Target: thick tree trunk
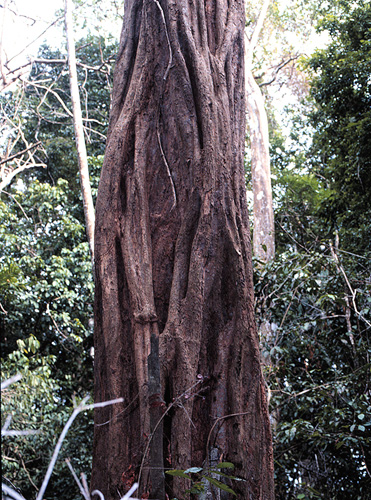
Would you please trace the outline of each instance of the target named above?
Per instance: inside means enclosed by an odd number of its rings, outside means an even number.
[[[242,0],[127,0],[125,7],[125,18],[115,75],[109,132],[96,209],[95,396],[96,402],[124,396],[125,404],[96,410],[92,486],[110,500],[127,490],[140,472],[142,493],[161,496],[162,467],[181,468],[203,465],[216,456],[234,463],[238,474],[247,480],[233,485],[241,498],[268,500],[274,497],[271,437],[254,315],[251,253],[243,165],[245,121],[244,79],[244,6]],[[186,479],[175,479],[166,483],[170,497],[179,496],[188,487]],[[164,437],[155,422],[162,418]],[[158,394],[159,381],[157,373],[161,365],[161,390]],[[164,453],[157,448],[163,440]]]
[[[89,175],[87,155],[84,133],[78,84],[76,64],[75,46],[73,34],[72,7],[72,0],[65,0],[65,22],[67,45],[70,85],[73,119],[78,160],[81,189],[84,211],[87,238],[93,265],[94,263],[94,235],[95,215]]]

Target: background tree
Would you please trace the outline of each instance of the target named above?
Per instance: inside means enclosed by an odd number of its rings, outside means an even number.
[[[176,468],[200,466],[223,459],[230,460],[244,480],[236,484],[235,489],[245,499],[273,499],[273,489],[269,423],[253,309],[251,253],[243,169],[245,111],[243,79],[244,10],[242,2],[234,1],[208,5],[148,2],[127,2],[120,52],[116,67],[109,132],[96,209],[95,394],[96,402],[123,395],[125,403],[111,410],[96,411],[92,488],[99,488],[108,500],[140,474],[142,491],[164,499],[162,485],[162,461]],[[146,444],[156,436],[151,410],[162,405],[168,408],[164,421],[165,456],[147,457]],[[187,480],[176,478],[168,485],[170,494],[178,496],[187,488]],[[156,364],[161,370],[161,391],[153,392]],[[152,492],[147,473],[149,467],[151,474]]]
[[[264,0],[259,2],[246,2],[246,47],[245,56],[246,94],[248,125],[247,135],[250,148],[248,152],[248,176],[251,181],[251,188],[253,199],[253,254],[263,262],[274,259],[275,248],[273,203],[272,198],[270,155],[270,143],[280,126],[281,120],[277,118],[282,101],[289,100],[298,104],[303,88],[303,82],[297,63],[299,57],[306,49],[306,45],[313,37],[313,20],[316,9],[310,2],[303,3],[299,0],[284,2]]]
[[[329,234],[338,231],[344,249],[357,252],[362,251],[370,252],[369,223],[371,212],[371,179],[369,174],[371,165],[371,149],[369,140],[371,129],[371,84],[369,76],[369,68],[371,61],[370,38],[371,16],[371,7],[369,2],[360,1],[343,13],[341,21],[331,14],[323,18],[321,29],[328,29],[333,41],[327,49],[315,53],[308,64],[315,74],[311,90],[315,105],[311,119],[315,131],[311,156],[317,159],[313,170],[322,181],[326,191],[319,209],[319,215],[329,223]]]
[[[367,227],[362,214],[357,215],[357,206],[368,212],[367,183],[363,182],[362,171],[369,161],[363,138],[369,123],[369,86],[362,65],[369,56],[369,4],[361,2],[351,6],[344,2],[325,14],[321,27],[329,29],[332,39],[329,47],[316,53],[308,62],[308,67],[313,68],[311,93],[313,100],[306,103],[296,118],[291,140],[285,143],[277,134],[272,149],[273,165],[278,178],[275,184],[277,246],[279,255],[271,266],[255,270],[258,316],[265,313],[274,326],[275,336],[264,347],[275,362],[270,377],[273,391],[271,405],[280,412],[275,441],[277,498],[369,498],[370,478],[370,452],[369,423],[366,416],[371,410],[367,397],[369,382],[369,359],[367,354],[371,323],[370,319],[369,246],[363,236]],[[353,199],[344,204],[343,190]],[[354,122],[359,128],[358,133],[351,136]]]
[[[91,390],[93,382],[91,349],[92,345],[93,287],[88,245],[86,241],[71,113],[66,55],[43,45],[28,77],[1,98],[4,129],[13,145],[21,129],[20,142],[14,146],[15,153],[23,148],[23,138],[30,143],[40,142],[41,147],[36,155],[46,167],[30,169],[15,177],[2,193],[0,203],[0,236],[2,243],[0,255],[0,270],[8,280],[0,290],[1,315],[0,322],[2,365],[2,378],[13,375],[15,370],[23,373],[23,379],[2,398],[2,420],[11,412],[13,429],[41,429],[41,435],[12,438],[6,437],[2,440],[2,475],[18,488],[27,499],[33,497],[46,470],[56,439],[73,407],[73,400],[83,397]],[[93,190],[95,195],[101,166],[110,96],[110,58],[114,57],[117,46],[106,44],[103,39],[89,37],[77,42],[78,66],[81,94],[84,104],[85,132],[88,148]],[[70,436],[47,492],[48,498],[79,498],[78,488],[74,484],[62,458],[70,456],[77,471],[89,474],[91,466],[92,416],[82,416]],[[9,118],[18,127],[9,127]],[[11,160],[6,162],[9,169],[14,166]]]
[[[246,97],[251,155],[251,172],[253,199],[253,219],[254,223],[253,238],[253,248],[254,256],[265,262],[274,258],[275,249],[274,232],[274,221],[269,150],[269,137],[268,120],[263,95],[252,73],[253,59],[254,52],[264,23],[270,0],[265,0],[263,4],[253,32],[245,47],[245,75]]]
[[[77,74],[75,45],[73,29],[72,10],[72,4],[70,0],[65,0],[65,25],[67,44],[68,61],[70,85],[71,101],[73,113],[73,119],[80,178],[81,189],[84,211],[86,232],[92,261],[94,266],[94,234],[95,216],[89,175],[88,162],[84,133],[80,96],[79,92]]]

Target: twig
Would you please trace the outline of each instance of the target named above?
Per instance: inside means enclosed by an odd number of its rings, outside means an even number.
[[[229,418],[234,417],[247,415],[249,412],[247,411],[245,412],[237,413],[225,415],[217,418],[210,430],[208,436],[206,447],[206,462],[208,465],[209,459],[209,451],[208,453],[210,441],[212,433],[218,423],[223,420]]]
[[[121,411],[116,415],[110,419],[102,423],[97,424],[96,422],[95,426],[98,427],[103,426],[108,424],[116,419],[126,411],[139,397],[139,392],[128,405]]]
[[[41,141],[38,141],[38,142],[28,147],[22,151],[11,156],[1,161],[0,160],[0,165],[7,163],[16,158],[33,149],[41,144]]]
[[[339,272],[343,275],[345,282],[351,294],[353,307],[355,312],[359,318],[363,320],[369,327],[371,327],[371,323],[367,321],[364,317],[358,310],[355,299],[356,297],[357,290],[352,288],[352,287],[343,267],[340,262],[335,250],[331,242],[329,243],[331,253],[334,260],[337,268]]]
[[[87,482],[86,475],[85,473],[81,473],[81,476],[82,484],[89,500],[91,500],[90,495],[89,488]]]
[[[8,192],[3,190],[2,193],[6,194],[13,199],[14,202],[18,205],[21,210],[27,221],[30,221],[30,218],[29,218],[21,205],[12,194]]]
[[[304,390],[297,393],[290,393],[281,389],[272,389],[271,392],[274,393],[280,393],[285,394],[289,396],[284,402],[289,401],[290,399],[298,397],[307,393],[318,389],[330,387],[335,384],[350,377],[350,375],[344,375],[344,376],[337,378],[337,379],[327,383],[318,385]],[[358,372],[369,368],[370,364],[369,363],[355,370],[352,374],[353,376],[358,373]]]
[[[35,500],[42,500],[53,470],[56,462],[65,437],[68,431],[78,414],[84,411],[99,407],[103,407],[114,404],[118,403],[123,402],[123,398],[120,398],[104,402],[87,405],[85,404],[90,396],[86,396],[82,401],[74,410],[71,416],[68,420],[59,438],[56,446],[46,474],[44,480],[37,496]]]
[[[14,490],[3,483],[2,484],[2,492],[3,490],[5,494],[11,497],[15,500],[25,500],[25,498]]]
[[[172,62],[173,56],[168,30],[165,17],[164,12],[158,0],[154,0],[155,3],[160,11],[165,29],[165,32],[169,50],[169,59],[167,68],[164,75],[163,80],[166,81]]]
[[[51,23],[45,30],[32,41],[27,45],[17,54],[7,61],[7,65],[8,64],[14,59],[20,55],[30,46],[43,36],[45,32],[60,20],[63,18],[63,15],[62,15]]]
[[[172,211],[175,206],[177,202],[177,199],[175,187],[171,172],[162,146],[159,128],[159,122],[157,125],[157,135],[161,156],[165,165],[170,182],[173,196],[174,200],[171,209]]]
[[[2,431],[7,431],[7,430],[9,427],[12,419],[12,415],[10,413],[7,417],[3,427],[2,427],[1,431],[4,432]]]
[[[138,489],[139,485],[139,483],[134,483],[127,493],[122,497],[121,498],[120,500],[140,500],[133,497],[131,497],[131,494]],[[100,498],[100,500],[105,500],[105,498],[101,491],[97,490],[92,491],[92,495],[98,495]]]
[[[364,448],[363,448],[362,444],[360,444],[362,452],[363,457],[364,459],[364,463],[366,470],[367,473],[370,478],[371,478],[371,474],[368,468],[367,463],[366,457],[364,452]]]
[[[285,320],[289,310],[291,306],[297,291],[299,287],[299,284],[295,289],[292,295],[290,302],[285,311],[284,315],[280,324],[280,328],[281,328]]]
[[[289,57],[286,61],[281,62],[276,68],[274,74],[271,79],[270,81],[259,84],[259,87],[267,86],[271,84],[275,81],[280,70],[282,69],[288,64],[293,61],[298,59],[299,57],[298,53],[297,55]]]
[[[57,331],[64,339],[68,339],[68,338],[60,329],[58,325],[52,316],[51,312],[50,311],[49,303],[47,303],[46,312],[46,314],[48,314],[52,321]]]
[[[24,436],[38,434],[41,432],[38,430],[15,430],[3,431],[2,429],[1,434],[3,436]]]
[[[100,498],[100,500],[105,500],[105,498],[103,494],[98,490],[93,490],[91,494],[92,496],[94,495],[98,495]]]
[[[132,499],[131,494],[138,489],[139,483],[134,483],[127,493],[120,499],[123,500]],[[135,500],[137,499],[133,499],[131,500]]]
[[[85,490],[78,478],[75,472],[69,459],[65,459],[65,461],[67,465],[70,470],[72,475],[80,490],[80,491],[85,499],[86,500],[90,500],[90,495],[87,495]]]
[[[160,133],[159,128],[159,112],[158,110],[157,127],[156,125],[158,142],[160,150],[161,156],[165,165],[170,182],[174,201],[170,211],[172,211],[177,203],[177,199],[175,187],[173,179],[168,162],[165,155],[162,145]],[[170,69],[172,63],[173,55],[165,17],[164,12],[158,0],[153,0],[156,5],[160,11],[163,23],[165,28],[165,32],[169,50],[169,59],[167,67],[165,73],[163,77],[163,82],[167,79]]]
[[[34,482],[33,481],[29,472],[26,467],[25,463],[22,457],[20,457],[21,462],[24,470],[31,484],[35,489],[37,491],[38,489]]]

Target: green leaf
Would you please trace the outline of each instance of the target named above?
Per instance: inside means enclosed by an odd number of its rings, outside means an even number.
[[[297,499],[299,499],[300,500],[305,498],[305,494],[302,493],[297,495]]]
[[[166,474],[177,477],[181,477],[189,479],[191,478],[186,474],[184,470],[169,470],[164,472],[166,472]]]
[[[235,467],[233,463],[229,462],[222,462],[216,465],[217,468],[225,468],[234,469],[234,467]]]
[[[210,483],[222,490],[234,495],[235,496],[237,496],[235,492],[229,487],[225,484],[213,478],[206,476],[204,476],[204,480],[205,479]]]

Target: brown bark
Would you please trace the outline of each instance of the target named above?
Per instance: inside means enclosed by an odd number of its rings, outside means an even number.
[[[269,500],[274,497],[271,437],[254,315],[250,240],[243,167],[245,120],[244,80],[244,6],[242,0],[127,0],[120,50],[116,66],[109,132],[96,209],[95,398],[97,402],[123,395],[125,404],[97,410],[95,416],[92,487],[101,491],[110,500],[125,492],[138,475],[141,462],[141,492],[150,492],[155,483],[161,485],[161,479],[154,471],[167,467],[183,469],[192,466],[204,466],[212,454],[235,463],[237,474],[247,480],[234,485],[239,498]],[[160,425],[151,439],[150,434],[161,415],[164,429],[164,452],[161,458],[155,445],[143,459],[148,439],[162,441]],[[166,478],[169,497],[180,496],[187,486],[186,480]],[[161,363],[161,394],[155,391],[159,381],[150,381]]]

